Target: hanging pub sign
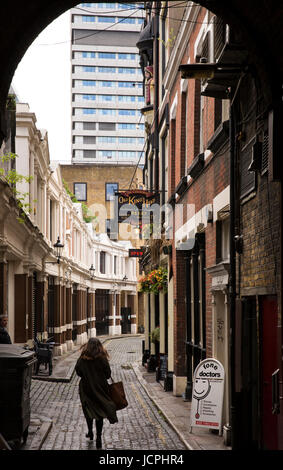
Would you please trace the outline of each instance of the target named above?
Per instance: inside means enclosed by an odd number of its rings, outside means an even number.
[[[224,368],[220,362],[213,358],[208,358],[199,363],[194,372],[193,389],[193,393],[191,409],[191,432],[193,427],[197,427],[214,429],[218,429],[220,434],[222,434],[222,414],[224,390]]]
[[[133,257],[140,258],[143,256],[144,252],[145,251],[141,248],[142,249],[129,249],[129,257]]]
[[[159,204],[159,197],[158,193],[154,193],[145,190],[135,189],[133,190],[129,190],[119,191],[115,192],[116,200],[116,207],[118,211],[118,223],[127,222],[133,225],[140,225],[142,220],[144,224],[145,223],[150,223],[151,218],[150,207],[154,204]]]

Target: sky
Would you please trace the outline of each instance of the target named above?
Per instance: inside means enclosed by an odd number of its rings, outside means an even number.
[[[29,104],[30,111],[35,113],[37,121],[36,125],[38,129],[46,129],[48,133],[50,159],[66,163],[71,161],[71,75],[70,14],[68,10],[47,27],[32,44],[19,64],[14,76],[12,84],[20,102]]]

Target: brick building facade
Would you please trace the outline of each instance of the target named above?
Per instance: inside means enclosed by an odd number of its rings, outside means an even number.
[[[158,192],[163,203],[168,202],[173,209],[173,236],[171,240],[171,253],[165,248],[168,243],[164,236],[159,246],[159,258],[153,253],[158,241],[148,243],[148,252],[142,261],[145,272],[150,271],[155,264],[167,264],[168,270],[167,333],[160,327],[160,337],[167,337],[165,388],[172,388],[175,395],[181,395],[188,400],[192,400],[193,372],[202,359],[212,357],[223,363],[226,375],[223,411],[223,423],[224,440],[235,448],[282,448],[282,432],[280,406],[272,401],[272,390],[279,384],[282,368],[280,353],[282,344],[281,319],[281,287],[280,238],[281,184],[273,178],[272,116],[264,90],[266,83],[253,66],[253,60],[238,31],[226,25],[224,21],[199,5],[185,6],[182,12],[171,11],[168,2],[156,3],[152,9],[148,6],[147,23],[138,43],[143,65],[152,65],[154,78],[154,100],[144,110],[148,144],[145,158],[144,179],[148,188]],[[146,333],[149,337],[146,343],[148,356],[156,359],[160,368],[164,351],[159,360],[150,339],[150,333],[160,321],[162,310],[160,299],[151,300],[145,306],[149,320]],[[212,71],[208,67],[224,63],[224,70]],[[161,176],[165,173],[167,182]],[[267,432],[272,427],[274,433]]]

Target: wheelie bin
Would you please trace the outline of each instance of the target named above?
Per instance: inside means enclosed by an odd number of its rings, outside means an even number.
[[[28,429],[30,422],[30,392],[32,373],[36,360],[34,351],[27,350],[22,347],[12,344],[0,344],[0,434],[4,437],[6,441],[15,441],[15,448],[21,444],[21,439],[25,443],[28,436]]]

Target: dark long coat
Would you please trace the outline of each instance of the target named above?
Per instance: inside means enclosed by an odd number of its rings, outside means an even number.
[[[79,393],[82,406],[85,417],[93,419],[107,418],[111,424],[113,424],[118,421],[116,413],[116,407],[109,394],[109,386],[107,381],[111,376],[111,371],[109,363],[106,358],[100,358],[92,359],[80,357],[77,362],[75,368],[77,375],[81,377],[79,388]]]

